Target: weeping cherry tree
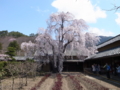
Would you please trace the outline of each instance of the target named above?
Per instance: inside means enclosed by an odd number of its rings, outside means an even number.
[[[21,50],[23,50],[26,57],[33,56],[36,50],[36,44],[31,42],[31,41],[27,42],[23,42],[21,45]]]
[[[58,69],[59,73],[62,72],[63,68],[63,63],[66,49],[68,45],[70,46],[69,51],[78,50],[78,56],[85,55],[83,56],[88,56],[95,53],[96,51],[96,44],[99,40],[100,39],[96,36],[86,31],[88,28],[87,24],[86,23],[83,19],[74,19],[74,17],[71,13],[57,12],[59,13],[55,13],[51,15],[47,22],[48,26],[46,30],[46,32],[50,35],[54,35],[50,37],[52,38],[52,40],[56,41],[57,47],[58,45],[57,51],[58,49],[57,53],[58,59]]]

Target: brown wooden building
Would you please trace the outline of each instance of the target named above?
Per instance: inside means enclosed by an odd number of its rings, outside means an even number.
[[[78,50],[72,51],[66,50],[64,54],[65,56],[64,55],[63,68],[63,72],[77,72],[75,71],[79,72],[77,71],[83,71],[83,64],[85,56],[80,56],[80,58],[78,58],[77,54],[78,56],[80,52],[76,51]],[[44,71],[48,71],[53,72],[51,71],[56,72],[57,72],[57,68],[55,69],[53,64],[52,55],[53,54],[49,54],[51,55],[51,57],[49,56],[50,61],[48,61],[50,62],[42,66],[42,70]],[[40,61],[44,63],[43,61],[45,60]]]
[[[91,68],[91,65],[95,63],[98,64],[102,65],[101,66],[101,67],[105,65],[107,63],[109,63],[114,70],[115,70],[115,69],[118,63],[119,65],[120,63],[120,35],[118,35],[114,37],[113,38],[97,46],[98,52],[98,53],[94,55],[87,58],[86,59],[84,63],[84,68]]]

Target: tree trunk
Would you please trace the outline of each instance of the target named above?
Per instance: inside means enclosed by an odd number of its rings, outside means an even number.
[[[0,90],[2,90],[2,86],[1,77],[0,78]]]
[[[62,52],[60,55],[59,53],[58,65],[58,72],[61,73],[63,69],[63,63],[64,57]]]
[[[59,54],[58,59],[58,72],[61,73],[63,69],[63,65],[64,55],[63,49],[64,50],[63,44],[63,40],[61,41],[59,37],[59,52],[58,56]]]
[[[14,86],[14,78],[13,76],[12,88],[12,90],[13,90]]]
[[[25,86],[27,86],[27,74],[26,77],[26,81]]]
[[[19,77],[19,89],[22,89],[23,87],[23,78],[21,77]]]
[[[53,55],[54,59],[53,57],[54,63],[54,68],[57,68],[57,60],[56,55],[57,54],[53,53],[54,57]]]

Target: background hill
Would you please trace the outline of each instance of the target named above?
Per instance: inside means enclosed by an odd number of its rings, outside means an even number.
[[[26,42],[30,41],[34,42],[35,38],[37,35],[33,33],[28,36],[24,34],[17,31],[18,32],[12,31],[13,32],[9,32],[6,30],[2,30],[4,31],[0,31],[0,42],[2,45],[2,51],[6,52],[4,51],[6,51],[8,46],[10,42],[10,39],[14,38],[14,40],[15,38],[17,42],[20,46],[22,42]],[[99,36],[100,38],[100,43],[99,41],[98,45],[112,38],[112,36],[106,37],[108,36]]]
[[[17,42],[20,46],[22,42],[26,42],[30,41],[34,42],[36,35],[35,34],[31,34],[28,36],[24,34],[17,31],[18,32],[12,31],[13,32],[9,32],[6,30],[2,30],[4,31],[0,31],[0,42],[2,45],[2,52],[4,53],[6,51],[11,39],[16,39]]]
[[[99,36],[100,38],[100,43],[99,41],[98,45],[105,42],[110,39],[114,37],[111,36]]]
[[[7,36],[5,37],[0,37],[0,43],[2,43],[2,45],[3,51],[4,49],[5,51],[8,46],[10,42],[9,40],[15,37],[10,36]],[[22,37],[15,38],[17,42],[19,45],[23,42],[27,42],[30,41],[34,42],[35,38],[35,37],[21,36]]]

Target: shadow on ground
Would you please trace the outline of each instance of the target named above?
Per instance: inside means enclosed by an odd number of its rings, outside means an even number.
[[[91,73],[84,73],[82,74],[87,75],[97,79],[105,82],[111,84],[120,88],[120,77],[113,76],[109,79],[106,78],[106,75],[94,75]]]

